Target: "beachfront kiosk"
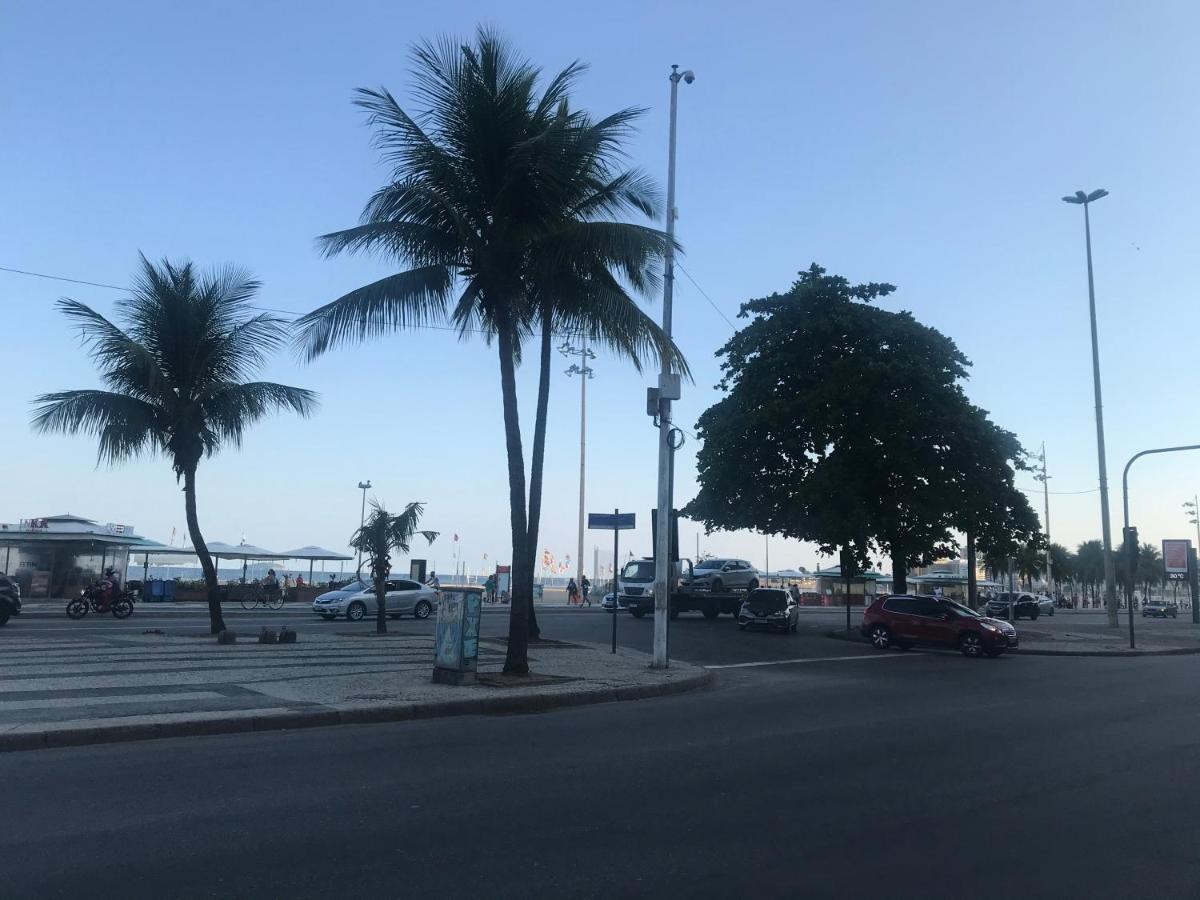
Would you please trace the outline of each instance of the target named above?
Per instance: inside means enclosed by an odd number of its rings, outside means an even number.
[[[70,596],[97,579],[110,566],[123,576],[127,569],[130,550],[148,543],[129,524],[102,523],[79,516],[67,514],[21,520],[16,523],[0,523],[0,570],[16,579],[21,586],[22,596],[33,598],[52,598]]]

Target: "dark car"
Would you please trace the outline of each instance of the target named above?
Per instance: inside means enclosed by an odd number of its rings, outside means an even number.
[[[1042,612],[1042,606],[1037,596],[1027,592],[1016,592],[1013,596],[1013,620],[1024,617],[1035,621]],[[991,617],[1007,619],[1009,614],[1009,594],[1005,592],[997,595],[987,602],[985,609],[986,615]]]
[[[1177,618],[1178,609],[1175,604],[1160,600],[1151,600],[1145,602],[1142,607],[1142,617],[1148,617]]]
[[[0,626],[5,625],[12,616],[19,614],[21,610],[20,587],[16,580],[5,574],[0,574]]]
[[[965,655],[975,657],[986,655],[992,658],[1019,645],[1016,628],[1007,622],[985,616],[949,599],[920,595],[889,595],[877,599],[864,613],[861,632],[877,649],[885,650],[895,646],[905,649],[917,645],[957,648]]]
[[[798,630],[799,608],[787,591],[780,589],[757,588],[752,590],[743,603],[737,616],[738,626],[742,630],[752,627],[763,628],[785,632]]]

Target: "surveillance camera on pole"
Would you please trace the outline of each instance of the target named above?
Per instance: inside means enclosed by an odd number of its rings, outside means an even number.
[[[665,352],[656,395],[650,395],[657,403],[657,423],[659,430],[656,540],[654,549],[655,567],[655,596],[652,664],[654,668],[666,668],[669,663],[667,653],[667,632],[669,620],[669,593],[673,576],[670,539],[673,503],[672,464],[673,460],[671,402],[680,398],[680,377],[671,371],[671,359]],[[666,215],[667,240],[664,261],[663,330],[668,347],[672,338],[672,312],[674,269],[674,235],[676,214],[675,189],[677,115],[678,86],[681,79],[689,85],[696,79],[692,70],[679,71],[677,65],[672,65],[670,76],[669,152]]]

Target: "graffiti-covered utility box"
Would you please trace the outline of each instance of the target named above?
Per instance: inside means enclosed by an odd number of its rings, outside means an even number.
[[[474,587],[442,589],[439,593],[435,639],[435,666],[433,674],[433,682],[458,685],[475,683],[478,657],[478,643],[482,596],[482,589]]]

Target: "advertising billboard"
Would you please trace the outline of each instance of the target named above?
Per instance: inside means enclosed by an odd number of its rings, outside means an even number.
[[[1174,577],[1178,578],[1185,577],[1188,571],[1188,561],[1190,546],[1190,540],[1164,539],[1162,543],[1162,554],[1165,572],[1169,578]]]

